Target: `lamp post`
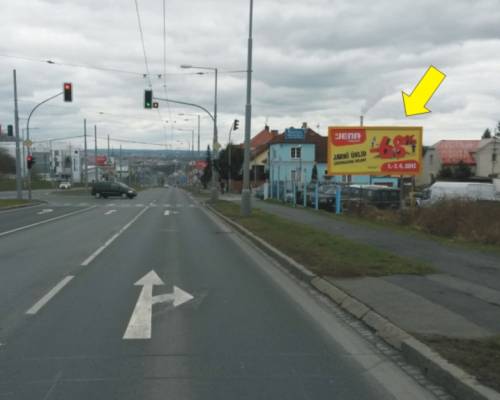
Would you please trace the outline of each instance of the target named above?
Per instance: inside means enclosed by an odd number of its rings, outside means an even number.
[[[197,155],[199,158],[200,154],[200,121],[201,117],[200,114],[178,113],[180,114],[177,115],[182,116],[196,116],[197,118]],[[194,137],[193,140],[193,144],[192,146],[193,150],[193,154],[194,152]]]
[[[251,215],[250,181],[249,169],[250,159],[250,143],[251,121],[252,110],[251,99],[252,67],[252,56],[253,40],[252,36],[253,20],[253,0],[250,0],[249,21],[249,32],[247,54],[247,82],[246,95],[245,118],[245,133],[244,152],[243,175],[243,186],[241,204],[241,215],[246,216]]]
[[[217,100],[218,78],[218,68],[214,67],[210,67],[186,65],[181,65],[181,68],[185,69],[189,69],[193,68],[196,69],[209,70],[214,71],[215,75],[214,103],[214,108],[213,121],[214,125],[213,140],[213,145],[212,149],[213,153],[213,158],[214,162],[217,159],[218,149],[219,144],[218,143],[217,118]],[[212,161],[212,190],[211,197],[212,201],[216,201],[218,197],[217,183],[216,170]]]

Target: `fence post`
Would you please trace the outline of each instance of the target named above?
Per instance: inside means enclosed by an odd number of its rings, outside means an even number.
[[[319,192],[319,184],[320,183],[316,182],[315,189],[315,209],[318,210],[319,208],[319,200],[318,196]]]

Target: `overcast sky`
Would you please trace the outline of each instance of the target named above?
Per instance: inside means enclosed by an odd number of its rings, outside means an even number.
[[[493,128],[500,117],[500,6],[498,0],[307,0],[254,0],[254,62],[252,135],[261,130],[267,120],[271,128],[280,130],[306,122],[324,136],[331,125],[357,125],[361,113],[365,114],[365,125],[420,125],[424,127],[424,144],[432,144],[441,139],[477,139],[487,127]],[[243,139],[246,77],[244,73],[223,73],[246,68],[249,5],[247,0],[166,0],[166,66],[163,62],[163,0],[137,0],[143,27],[147,68],[145,62],[134,0],[0,0],[0,125],[13,123],[12,69],[17,69],[20,115],[24,119],[36,103],[60,91],[64,81],[74,82],[74,103],[64,103],[60,97],[42,106],[34,115],[31,123],[33,139],[82,135],[83,118],[87,118],[90,132],[97,123],[99,135],[165,144],[172,148],[187,148],[191,129],[196,127],[196,116],[178,116],[179,113],[197,114],[197,110],[161,103],[159,111],[143,109],[143,90],[151,84],[156,95],[196,103],[213,110],[214,74],[197,75],[194,70],[179,69],[180,64],[218,67],[221,71],[219,78],[219,142],[226,143],[230,124],[235,117],[240,120],[240,130],[234,134],[236,142]],[[425,116],[406,118],[400,91],[410,92],[431,64],[448,76],[427,106],[433,111]],[[202,149],[211,141],[212,130],[209,118],[202,117]],[[149,147],[122,143],[125,147]],[[48,64],[42,60],[52,60],[57,64]],[[92,67],[118,70],[103,71]]]

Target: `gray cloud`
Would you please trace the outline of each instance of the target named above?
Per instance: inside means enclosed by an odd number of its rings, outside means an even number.
[[[381,0],[376,2],[339,0],[268,0],[255,2],[254,41],[253,132],[260,131],[267,117],[273,128],[281,129],[307,121],[314,127],[319,124],[323,134],[330,124],[357,124],[360,113],[366,114],[366,124],[423,125],[427,145],[443,138],[477,138],[486,127],[493,127],[500,118],[500,41],[497,37],[500,11],[496,0],[445,0],[441,1]],[[196,123],[177,118],[177,113],[198,113],[195,109],[162,104],[159,112],[142,109],[142,94],[149,81],[141,76],[145,69],[133,1],[103,0],[19,0],[2,3],[0,54],[24,56],[33,59],[134,71],[137,75],[0,57],[0,123],[5,126],[13,120],[12,69],[18,70],[21,117],[25,118],[35,104],[60,90],[63,81],[74,82],[75,103],[65,105],[60,98],[41,107],[33,118],[33,137],[61,137],[82,132],[82,118],[99,125],[99,132],[180,147],[178,140],[190,140],[189,134],[176,128],[190,129]],[[210,0],[167,0],[167,48],[166,83],[168,97],[199,103],[213,110],[213,74],[197,75],[178,67],[183,64],[219,67],[219,130],[223,142],[233,118],[240,118],[242,132],[245,101],[245,74],[223,74],[222,70],[245,69],[248,9],[248,1]],[[163,80],[157,76],[163,73],[162,0],[139,0],[151,81],[156,96],[164,96]],[[428,106],[434,111],[426,116],[409,119],[404,116],[400,91],[411,91],[430,64],[447,73],[447,78]],[[202,148],[211,141],[212,128],[208,117],[202,121]]]

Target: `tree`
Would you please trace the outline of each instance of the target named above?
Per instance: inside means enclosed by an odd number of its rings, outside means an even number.
[[[449,179],[453,177],[453,173],[452,169],[448,166],[442,166],[438,173],[438,177],[441,179]]]
[[[244,151],[240,146],[236,146],[231,144],[227,144],[229,145],[219,153],[219,157],[217,161],[216,166],[218,172],[221,179],[229,180],[229,166],[230,164],[230,171],[231,179],[236,180],[240,180],[241,178],[242,168],[244,156]],[[229,152],[230,156],[231,162],[229,163]]]
[[[0,176],[4,174],[14,174],[16,171],[16,162],[14,158],[8,153],[6,149],[0,148]]]
[[[461,160],[454,170],[454,177],[459,180],[465,180],[471,177],[472,173],[470,166],[466,164]]]
[[[484,132],[482,136],[482,139],[490,139],[492,136],[491,130],[488,127]]]
[[[500,120],[497,124],[495,131],[495,136],[498,136],[496,137],[500,136]]]
[[[318,179],[318,173],[317,166],[315,163],[312,170],[312,176],[311,178],[312,182],[316,182]]]
[[[208,184],[211,180],[212,176],[212,162],[210,146],[207,146],[206,161],[206,165],[203,171],[203,173],[201,179],[202,184],[204,188],[205,189],[206,189]]]

